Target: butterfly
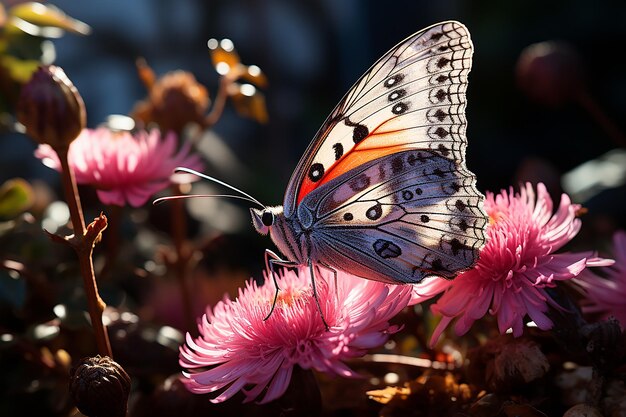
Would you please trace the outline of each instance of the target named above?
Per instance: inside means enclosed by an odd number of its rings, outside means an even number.
[[[468,30],[458,21],[445,21],[419,31],[398,44],[379,59],[351,88],[327,118],[304,153],[289,181],[282,206],[266,207],[245,193],[245,197],[263,207],[250,209],[254,226],[259,233],[269,235],[285,259],[268,250],[266,258],[273,265],[309,265],[315,292],[313,266],[345,271],[364,278],[394,284],[417,283],[432,275],[450,279],[474,265],[485,242],[486,215],[482,207],[484,197],[475,187],[475,175],[466,168],[465,153],[467,144],[465,115],[467,79],[471,68],[473,47]]]

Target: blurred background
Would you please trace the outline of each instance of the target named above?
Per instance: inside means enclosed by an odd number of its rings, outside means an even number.
[[[626,50],[626,2],[619,0],[592,2],[585,0],[524,1],[412,0],[381,1],[203,0],[57,0],[48,2],[91,27],[88,37],[69,34],[53,39],[46,59],[63,68],[85,99],[90,129],[102,124],[112,115],[128,115],[148,94],[134,63],[141,56],[159,77],[177,69],[191,72],[214,99],[220,79],[213,65],[206,42],[211,38],[232,40],[243,64],[260,66],[270,83],[263,89],[269,118],[265,124],[240,116],[229,99],[223,115],[198,145],[206,161],[204,172],[244,189],[266,205],[280,205],[291,173],[319,126],[350,87],[381,55],[412,33],[442,20],[458,20],[468,27],[476,50],[467,95],[468,166],[477,176],[480,191],[498,191],[527,181],[545,183],[557,205],[562,191],[586,207],[582,231],[567,249],[608,251],[612,231],[626,227],[626,73],[621,56]],[[94,255],[101,295],[108,305],[107,316],[115,356],[136,379],[148,405],[153,403],[148,394],[169,375],[179,375],[178,352],[184,332],[194,328],[194,319],[229,292],[232,296],[248,277],[262,278],[264,248],[272,248],[269,238],[255,234],[246,205],[228,200],[200,199],[186,202],[187,223],[180,234],[184,244],[174,245],[176,230],[174,203],[123,210],[122,215],[98,202],[94,190],[86,186],[79,189],[88,221],[102,211],[118,222],[106,232]],[[6,128],[13,125],[9,98],[0,96],[0,184],[19,176],[31,183],[37,195],[31,209],[16,221],[0,221],[0,258],[24,262],[25,271],[4,263],[0,275],[0,333],[0,358],[5,377],[0,382],[0,411],[17,403],[37,410],[31,415],[46,415],[54,406],[60,416],[67,411],[67,369],[70,363],[95,351],[73,253],[51,242],[40,229],[64,230],[68,217],[57,174],[34,157],[35,142]],[[44,355],[41,366],[23,366],[23,347],[34,345],[56,352],[67,349],[61,372],[51,374]],[[389,351],[413,354],[424,347],[430,321],[416,312],[406,331],[415,341]],[[224,192],[211,184],[201,181],[193,185],[193,193]],[[193,296],[186,312],[174,274]],[[1,0],[0,29],[6,21],[3,12],[22,2],[15,0]],[[6,74],[0,73],[0,94],[5,92]],[[7,49],[0,31],[0,60]],[[169,188],[159,195],[171,195],[177,191]]]
[[[613,229],[625,227],[626,205],[624,139],[626,104],[626,75],[621,58],[626,40],[626,2],[616,0],[593,3],[581,0],[508,2],[492,1],[353,1],[231,0],[227,1],[99,0],[87,2],[60,0],[48,2],[92,27],[90,36],[67,35],[54,40],[57,65],[61,66],[77,86],[86,103],[89,127],[96,127],[113,114],[128,114],[147,93],[134,64],[142,56],[158,76],[177,69],[189,71],[214,95],[219,79],[208,54],[207,39],[231,38],[244,64],[258,64],[270,81],[264,92],[270,120],[264,124],[240,117],[230,103],[201,148],[208,160],[205,172],[236,185],[268,205],[281,204],[287,181],[305,148],[331,110],[360,75],[392,46],[416,31],[442,20],[457,19],[468,26],[475,46],[474,62],[468,89],[468,165],[477,175],[479,189],[497,191],[527,180],[545,182],[556,201],[563,190],[588,208],[594,232],[608,236]],[[270,246],[269,240],[254,237],[246,207],[236,203],[196,200],[189,210],[204,227],[190,226],[194,233],[234,233],[250,244],[252,263],[260,268],[262,248]],[[19,134],[4,133],[0,145],[0,182],[18,175],[28,180],[41,179],[58,189],[58,175],[31,155],[36,145]],[[519,59],[526,47],[543,41],[562,42],[528,50],[529,58]],[[233,246],[235,262],[242,246]],[[102,208],[92,198],[94,213]],[[7,8],[20,2],[3,1]]]
[[[174,2],[154,0],[98,0],[87,2],[60,0],[48,2],[93,27],[91,36],[66,36],[55,40],[57,64],[63,67],[80,91],[87,105],[89,127],[95,127],[110,114],[127,114],[146,93],[135,71],[135,58],[144,57],[158,75],[178,68],[190,71],[213,93],[218,79],[208,56],[206,41],[211,38],[231,38],[244,63],[259,65],[271,81],[266,93],[270,120],[265,126],[238,117],[230,107],[214,129],[241,161],[250,177],[242,173],[241,184],[267,204],[279,204],[288,178],[304,149],[330,111],[356,79],[389,48],[412,33],[441,20],[456,19],[468,26],[476,49],[468,94],[468,159],[482,190],[498,190],[526,178],[547,175],[557,176],[616,147],[601,125],[577,102],[565,100],[551,107],[530,101],[516,83],[516,63],[523,49],[533,43],[551,40],[567,41],[578,53],[589,93],[604,113],[624,131],[626,102],[626,76],[621,59],[626,39],[626,3],[617,0],[592,3],[580,0],[510,2],[490,1],[416,1],[400,0],[393,2],[344,0],[340,2],[329,0],[294,2],[287,0],[231,0],[227,1],[181,0]],[[2,180],[14,175],[56,177],[29,154],[35,146],[26,140],[2,140],[0,158]],[[18,2],[8,0],[6,7]]]

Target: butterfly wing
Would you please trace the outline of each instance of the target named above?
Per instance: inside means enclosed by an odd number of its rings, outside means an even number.
[[[484,241],[485,216],[482,210],[482,196],[475,188],[474,176],[468,171],[459,167],[457,162],[428,150],[408,150],[385,156],[357,167],[317,188],[304,198],[298,209],[299,217],[313,218],[310,237],[310,256],[313,261],[338,269],[347,270],[364,278],[393,283],[417,283],[430,274],[452,279],[457,273],[474,265]]]
[[[335,178],[369,161],[412,148],[429,149],[457,163],[459,167],[464,168],[466,140],[465,95],[473,48],[467,29],[460,22],[450,21],[436,24],[411,36],[393,48],[374,64],[349,91],[326,120],[307,149],[292,176],[287,188],[283,205],[285,216],[289,217],[293,215],[298,204],[312,191]]]

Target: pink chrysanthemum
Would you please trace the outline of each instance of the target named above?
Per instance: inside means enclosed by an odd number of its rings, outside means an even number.
[[[330,328],[326,330],[314,300],[308,268],[302,267],[295,271],[283,271],[278,278],[279,296],[275,309],[269,319],[263,320],[270,310],[275,291],[272,281],[260,287],[250,281],[234,301],[226,298],[206,313],[199,324],[200,336],[194,340],[188,333],[187,344],[180,350],[180,364],[188,370],[183,373],[187,387],[194,393],[207,393],[224,390],[211,401],[222,402],[241,390],[245,393],[246,402],[256,399],[267,389],[260,402],[265,403],[280,397],[288,387],[294,365],[347,377],[353,377],[357,374],[344,364],[344,360],[364,355],[368,349],[382,345],[398,328],[387,321],[408,304],[411,297],[411,286],[393,286],[360,278],[338,271],[335,289],[333,272],[322,270],[316,273],[315,280],[319,301],[326,321]]]
[[[152,196],[171,184],[173,171],[178,165],[198,170],[203,169],[199,156],[190,153],[190,144],[186,141],[178,151],[175,133],[169,133],[162,138],[160,132],[156,129],[149,132],[141,131],[132,136],[129,132],[113,132],[105,128],[99,128],[94,130],[86,129],[71,143],[68,155],[69,163],[74,171],[77,183],[82,184],[90,184],[96,188],[98,197],[102,203],[122,206],[127,203],[135,207],[143,205]],[[57,170],[62,169],[56,153],[49,145],[40,145],[34,154],[47,165]]]
[[[532,185],[528,183],[518,193],[502,191],[499,195],[488,192],[484,207],[491,220],[487,230],[487,243],[481,251],[478,263],[471,269],[460,274],[451,282],[437,278],[416,287],[413,302],[420,302],[444,292],[431,309],[443,316],[432,337],[431,344],[436,342],[445,328],[455,319],[454,329],[458,335],[465,334],[475,322],[488,312],[497,318],[499,330],[502,334],[511,328],[515,337],[522,335],[525,315],[529,316],[541,330],[552,328],[552,322],[545,314],[550,306],[560,308],[545,289],[555,287],[558,281],[568,280],[578,275],[588,266],[600,266],[610,264],[607,260],[596,258],[592,252],[554,254],[580,231],[581,222],[575,215],[580,206],[572,203],[567,195],[563,194],[556,213],[552,213],[553,203],[544,185],[538,183],[536,196]]]
[[[619,321],[622,328],[626,328],[626,231],[619,231],[614,234],[613,241],[615,263],[610,267],[601,269],[605,273],[605,277],[598,276],[587,270],[577,278],[576,282],[586,290],[586,298],[588,303],[583,306],[583,311],[591,313],[601,313],[604,318],[611,316],[615,317]]]

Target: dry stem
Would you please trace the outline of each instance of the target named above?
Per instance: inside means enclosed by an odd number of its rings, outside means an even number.
[[[62,177],[66,200],[69,207],[71,219],[74,231],[74,235],[65,238],[55,235],[51,235],[54,240],[64,242],[74,249],[79,259],[80,269],[88,304],[88,309],[97,344],[98,352],[102,355],[113,358],[107,332],[102,320],[103,311],[106,305],[100,297],[98,291],[95,277],[92,257],[94,244],[99,241],[103,230],[107,227],[107,218],[101,213],[86,229],[84,221],[82,209],[73,171],[69,166],[67,149],[63,150],[56,150],[61,162],[62,170]]]

